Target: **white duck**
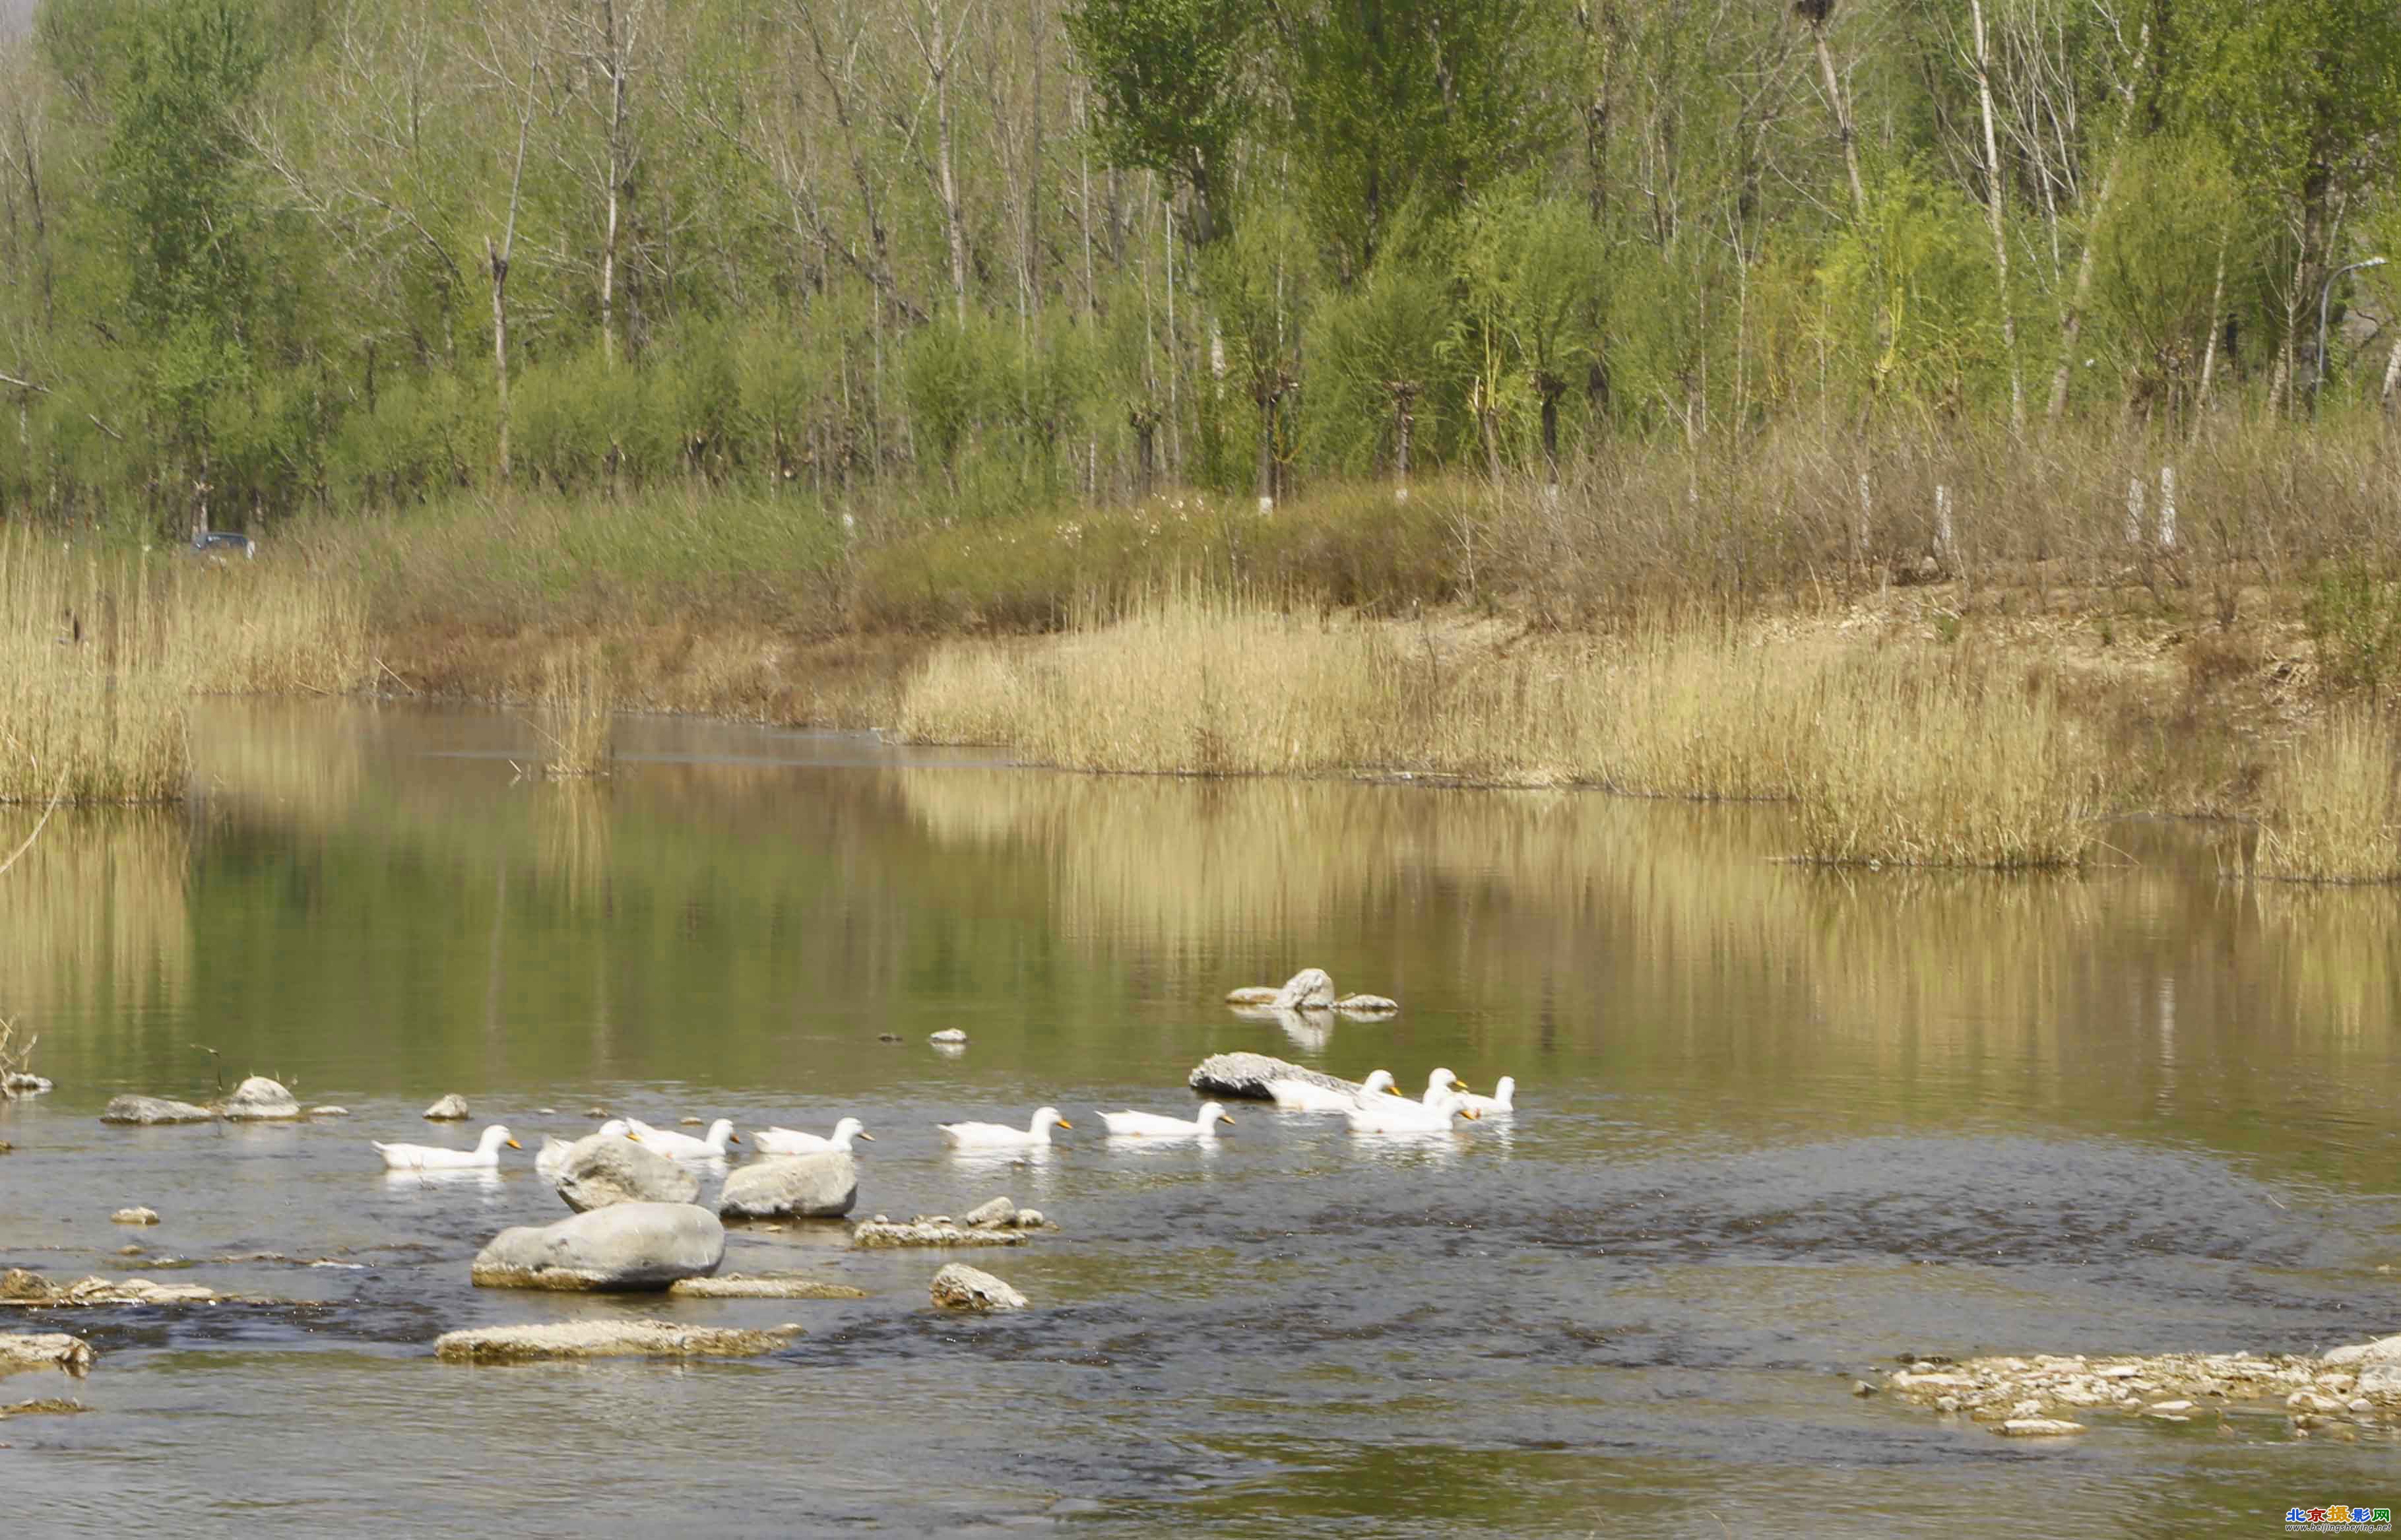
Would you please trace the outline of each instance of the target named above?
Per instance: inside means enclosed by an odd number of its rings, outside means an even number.
[[[1514,1113],[1514,1095],[1516,1085],[1514,1077],[1504,1076],[1498,1080],[1493,1095],[1488,1096],[1468,1093],[1462,1099],[1468,1108],[1484,1117]]]
[[[873,1135],[866,1133],[860,1121],[853,1117],[844,1117],[837,1122],[830,1137],[775,1126],[753,1131],[753,1143],[763,1152],[775,1155],[802,1155],[831,1150],[850,1151],[854,1137],[873,1142]]]
[[[1477,1118],[1478,1114],[1466,1109],[1458,1093],[1445,1093],[1433,1104],[1412,1102],[1404,1097],[1389,1097],[1361,1103],[1347,1113],[1352,1134],[1427,1134],[1449,1132],[1456,1117]]]
[[[658,1154],[679,1160],[706,1160],[723,1159],[728,1144],[741,1142],[731,1119],[720,1118],[710,1124],[707,1138],[698,1138],[677,1130],[658,1128],[638,1120],[625,1120],[628,1136]]]
[[[495,1124],[486,1128],[473,1150],[401,1143],[388,1144],[369,1141],[391,1171],[432,1171],[486,1169],[498,1168],[500,1148],[522,1148],[506,1127]]]
[[[953,1147],[980,1148],[1044,1146],[1051,1143],[1050,1131],[1053,1126],[1072,1129],[1073,1125],[1052,1107],[1045,1106],[1035,1113],[1029,1127],[1023,1131],[1008,1125],[970,1121],[944,1123],[938,1126]]]
[[[1420,1099],[1422,1105],[1432,1107],[1443,1096],[1455,1093],[1464,1095],[1468,1093],[1465,1084],[1449,1068],[1436,1068],[1429,1075],[1427,1088]]]
[[[1377,1069],[1355,1091],[1325,1087],[1310,1080],[1277,1079],[1268,1081],[1266,1089],[1279,1109],[1312,1112],[1347,1112],[1361,1102],[1393,1091],[1395,1081],[1388,1070]]]
[[[1104,1112],[1098,1113],[1111,1136],[1162,1139],[1197,1138],[1214,1141],[1217,1123],[1233,1124],[1234,1121],[1218,1102],[1204,1103],[1194,1121],[1187,1121],[1137,1111]]]

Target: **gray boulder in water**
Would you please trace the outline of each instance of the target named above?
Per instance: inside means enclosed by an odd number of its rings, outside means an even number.
[[[449,1093],[442,1097],[425,1110],[421,1117],[429,1121],[467,1121],[471,1116],[469,1106],[463,1097],[456,1093]]]
[[[1244,1052],[1212,1055],[1191,1071],[1187,1081],[1193,1089],[1217,1096],[1261,1100],[1272,1100],[1267,1085],[1273,1080],[1300,1080],[1338,1092],[1357,1093],[1357,1084],[1267,1055]]]
[[[1296,974],[1283,984],[1269,1003],[1281,1010],[1332,1008],[1337,998],[1333,983],[1326,971],[1310,967]]]
[[[1022,1310],[1029,1306],[1026,1298],[1013,1286],[985,1272],[954,1262],[940,1269],[930,1283],[931,1301],[940,1308],[989,1313]]]
[[[846,1150],[824,1150],[803,1156],[769,1158],[736,1168],[725,1181],[719,1202],[719,1215],[731,1220],[798,1217],[838,1217],[848,1213],[857,1199],[857,1170],[854,1159]]]
[[[594,1134],[571,1143],[556,1179],[559,1195],[571,1210],[586,1213],[627,1203],[694,1204],[701,1188],[697,1176],[675,1162],[621,1135]]]
[[[501,1231],[473,1260],[472,1277],[476,1286],[534,1288],[576,1291],[660,1291],[680,1279],[712,1275],[721,1264],[726,1242],[722,1224],[709,1210],[689,1203],[624,1202],[541,1227],[517,1227]]]
[[[276,1080],[266,1077],[254,1076],[244,1079],[224,1105],[223,1116],[231,1121],[273,1121],[297,1119],[301,1110],[290,1091]]]
[[[103,1123],[145,1125],[213,1121],[218,1115],[209,1108],[180,1101],[125,1093],[112,1099],[99,1117]]]

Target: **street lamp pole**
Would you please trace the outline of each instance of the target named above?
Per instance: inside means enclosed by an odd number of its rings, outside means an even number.
[[[2342,267],[2330,275],[2322,289],[2320,317],[2317,340],[2316,373],[2312,387],[2312,416],[2315,417],[2327,368],[2326,346],[2331,288],[2344,276],[2353,271],[2386,265],[2387,257],[2376,256]]]

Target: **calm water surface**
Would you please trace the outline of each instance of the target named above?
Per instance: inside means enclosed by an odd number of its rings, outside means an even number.
[[[70,1275],[190,1259],[163,1276],[313,1302],[306,1307],[77,1314],[102,1355],[81,1415],[0,1424],[12,1533],[771,1533],[1073,1527],[1132,1533],[2268,1534],[2288,1506],[2401,1496],[2401,1449],[2290,1437],[2280,1416],[2171,1427],[2105,1419],[2083,1439],[2032,1449],[1847,1389],[1898,1353],[2311,1349],[2401,1329],[2400,920],[2394,897],[2221,882],[2204,832],[2113,830],[2130,863],[2075,879],[1821,873],[1780,863],[1777,816],[1567,795],[1063,777],[849,737],[633,719],[611,784],[560,788],[514,780],[532,731],[486,712],[224,706],[199,724],[204,794],[184,814],[62,814],[0,889],[0,1006],[40,1037],[56,1093],[0,1110],[0,1262]],[[863,1301],[619,1301],[473,1291],[466,1260],[497,1229],[564,1215],[524,1156],[489,1181],[387,1180],[364,1141],[584,1133],[592,1105],[658,1121],[866,1121],[860,1212],[955,1211],[1004,1191],[1063,1226],[1025,1249],[977,1255],[1036,1301],[1019,1317],[962,1321],[925,1308],[938,1253],[851,1253],[838,1226],[736,1232],[727,1270],[803,1269],[869,1290]],[[1434,1141],[1354,1141],[1341,1124],[1243,1107],[1218,1148],[1109,1148],[1093,1108],[1188,1109],[1184,1075],[1205,1053],[1243,1047],[1416,1086],[1433,1066],[1522,1084],[1515,1121]],[[468,1369],[434,1362],[431,1340],[453,1327],[617,1313],[808,1328],[786,1352],[755,1362]],[[207,1097],[215,1075],[202,1046],[354,1116],[299,1127],[104,1129],[94,1114],[119,1091]],[[1385,1024],[1243,1019],[1219,997],[1312,964],[1406,1008]],[[1050,1101],[1078,1124],[1036,1163],[967,1163],[940,1148],[936,1121],[1022,1118]],[[417,1113],[451,1090],[473,1103],[474,1124],[430,1134]],[[0,1402],[62,1393],[54,1376],[14,1376]],[[166,1222],[130,1233],[106,1215],[137,1202]]]

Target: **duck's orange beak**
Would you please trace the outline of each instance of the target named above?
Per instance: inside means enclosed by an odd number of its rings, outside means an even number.
[[[505,1141],[507,1147],[513,1149],[523,1149],[521,1144],[513,1137]]]

